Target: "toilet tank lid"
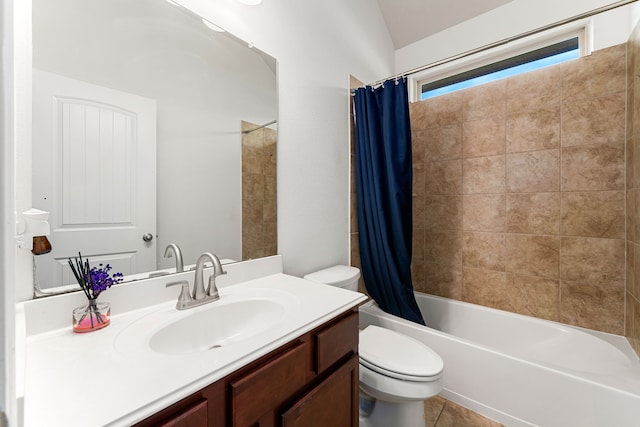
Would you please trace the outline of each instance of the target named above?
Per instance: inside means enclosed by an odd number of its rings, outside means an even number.
[[[346,282],[349,282],[360,277],[360,270],[355,267],[343,265],[337,265],[311,273],[304,276],[305,279],[336,286]]]
[[[444,367],[443,359],[425,344],[413,338],[391,330],[373,325],[369,325],[359,333],[359,353],[361,360],[390,372],[406,376],[420,377],[425,378],[440,375]]]

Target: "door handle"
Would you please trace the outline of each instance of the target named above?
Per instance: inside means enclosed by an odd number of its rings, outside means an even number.
[[[148,242],[152,241],[153,237],[154,236],[150,233],[147,233],[142,236],[143,241]]]

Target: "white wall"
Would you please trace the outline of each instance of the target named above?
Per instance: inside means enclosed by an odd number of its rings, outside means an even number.
[[[395,52],[395,70],[399,73],[429,64],[484,46],[582,14],[616,2],[609,0],[539,0],[535,1],[525,0],[514,0],[498,8],[400,49]],[[631,14],[638,7],[633,4],[593,17],[593,51],[626,42],[638,18]]]
[[[25,129],[23,117],[25,107],[16,103],[18,97],[30,98],[30,82],[19,73],[25,69],[25,56],[16,46],[27,46],[30,42],[30,36],[18,30],[22,25],[19,17],[29,15],[30,10],[24,2],[9,0],[0,0],[0,7],[2,11],[2,79],[0,127],[2,134],[0,141],[0,277],[0,427],[6,422],[11,426],[15,425],[18,418],[18,410],[16,398],[15,341],[15,321],[14,310],[17,292],[17,271],[19,267],[28,267],[28,264],[21,264],[16,255],[16,247],[14,238],[16,231],[14,214],[21,190],[26,193],[25,197],[31,197],[30,189],[20,186],[18,176],[30,176],[31,170],[21,171],[17,168],[20,158],[17,140],[20,128]],[[22,273],[30,275],[28,270],[23,268]]]
[[[4,426],[7,419],[15,419],[15,369],[15,359],[14,348],[15,344],[14,329],[14,299],[13,272],[14,257],[13,232],[14,180],[13,176],[14,166],[14,146],[8,142],[13,140],[13,113],[12,109],[13,93],[13,73],[10,67],[3,66],[0,72],[1,83],[0,90],[0,128],[2,132],[0,139],[0,289],[0,355],[0,426]],[[13,12],[12,5],[5,2],[0,2],[0,19],[2,31],[2,64],[12,63],[13,50],[11,45],[12,17]]]
[[[286,0],[266,0],[258,7],[248,7],[231,0],[183,0],[183,4],[277,58],[279,82],[278,169],[278,250],[284,256],[285,272],[300,275],[326,266],[349,262],[349,185],[348,78],[349,72],[364,81],[374,80],[393,73],[393,48],[376,3],[369,0]]]

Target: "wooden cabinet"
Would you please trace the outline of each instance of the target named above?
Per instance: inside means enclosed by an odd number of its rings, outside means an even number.
[[[207,426],[208,415],[207,400],[200,400],[195,404],[175,413],[169,418],[159,424],[159,427],[178,427],[201,426]]]
[[[358,426],[358,356],[354,355],[347,362],[332,373],[323,381],[295,402],[281,417],[283,427],[301,427]]]
[[[302,389],[307,382],[307,368],[306,363],[308,351],[308,346],[303,343],[292,348],[249,373],[229,383],[231,406],[231,425],[236,426],[265,425],[273,425],[278,416],[277,409],[290,399],[298,390]]]
[[[353,309],[294,340],[198,392],[138,423],[136,427],[164,426],[169,427],[256,427],[312,427],[319,426],[345,427],[358,425],[358,309]]]

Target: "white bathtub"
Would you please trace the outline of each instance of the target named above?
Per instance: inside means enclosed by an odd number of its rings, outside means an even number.
[[[360,307],[360,327],[373,324],[398,331],[422,341],[440,355],[444,361],[444,388],[442,396],[508,426],[579,427],[640,427],[640,362],[624,337],[579,328],[416,292],[416,299],[428,327],[422,326],[383,312],[372,301]]]

